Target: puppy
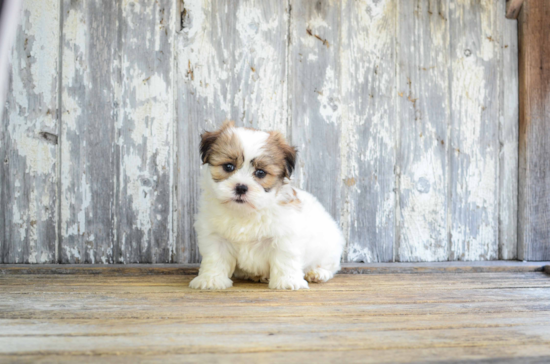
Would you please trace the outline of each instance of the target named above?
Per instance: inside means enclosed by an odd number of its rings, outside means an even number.
[[[335,272],[339,270],[344,239],[339,227],[318,201],[310,194],[290,185],[290,178],[296,163],[296,149],[288,144],[279,132],[269,132],[235,127],[233,122],[225,122],[219,130],[201,135],[200,153],[204,166],[201,178],[202,192],[195,224],[202,261],[198,276],[191,281],[190,287],[197,289],[225,289],[232,286],[232,277],[269,283],[269,288],[294,290],[308,288],[308,282],[324,282],[332,278]]]

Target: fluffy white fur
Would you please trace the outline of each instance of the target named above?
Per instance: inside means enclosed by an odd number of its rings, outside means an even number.
[[[198,246],[203,258],[198,276],[190,282],[190,287],[198,289],[225,289],[232,286],[231,277],[268,282],[271,289],[297,289],[308,288],[308,282],[326,282],[339,270],[344,241],[339,227],[314,196],[290,185],[288,179],[279,187],[266,192],[253,176],[255,170],[249,161],[265,152],[264,147],[269,134],[265,132],[240,128],[231,128],[231,132],[236,133],[242,143],[245,161],[242,167],[227,179],[216,183],[212,178],[209,165],[203,166],[201,179],[202,191],[195,226],[198,237]],[[238,183],[248,185],[247,203],[236,203],[235,187]],[[300,200],[298,208],[291,204],[280,204],[293,195]]]

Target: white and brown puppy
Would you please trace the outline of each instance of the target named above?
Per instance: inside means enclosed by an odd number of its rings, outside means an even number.
[[[244,128],[236,128],[232,122],[225,122],[219,131],[203,133],[200,149],[203,164],[202,183],[203,191],[195,224],[202,261],[198,277],[191,281],[190,287],[198,289],[224,289],[232,286],[231,277],[269,282],[269,289],[295,289],[308,288],[308,282],[323,282],[329,280],[340,267],[340,260],[344,244],[344,239],[336,223],[313,195],[289,185],[289,180],[295,166],[296,150],[287,144],[283,136],[277,132],[267,132]]]

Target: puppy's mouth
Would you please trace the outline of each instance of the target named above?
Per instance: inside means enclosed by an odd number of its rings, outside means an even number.
[[[225,205],[228,204],[234,203],[240,205],[245,205],[251,207],[252,209],[256,209],[256,206],[253,205],[251,201],[244,196],[234,195],[234,196],[223,201],[220,202]]]
[[[223,204],[227,204],[231,202],[234,202],[239,204],[243,204],[248,203],[250,204],[250,202],[243,198],[239,196],[240,197],[231,198],[222,202]]]
[[[241,197],[242,196],[237,196],[237,197],[231,200],[226,201],[229,202],[231,202],[232,201],[240,205],[245,205],[245,204],[249,206],[254,209],[256,209],[256,208],[250,201],[246,199]]]

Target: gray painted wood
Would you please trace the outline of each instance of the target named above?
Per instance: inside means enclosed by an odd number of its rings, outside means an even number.
[[[119,8],[116,2],[74,1],[64,0],[63,4],[62,53],[62,94],[60,179],[61,187],[60,233],[61,239],[60,259],[62,263],[113,263],[115,259],[114,251],[116,235],[115,211],[115,187],[117,172],[116,136],[115,122],[120,108],[116,96],[120,91],[117,86],[119,70],[121,66],[117,51],[118,32],[117,25]]]
[[[0,218],[1,262],[55,262],[55,240],[59,241],[59,260],[64,263],[200,262],[192,225],[200,189],[199,134],[217,127],[227,118],[241,125],[282,131],[300,149],[294,183],[313,193],[341,224],[349,244],[343,260],[369,262],[510,259],[516,258],[517,124],[517,66],[514,22],[504,19],[504,2],[443,0],[437,1],[252,1],[135,1],[103,3],[65,0],[61,3],[25,1],[32,21],[23,23],[18,40],[30,35],[28,45],[15,45],[10,99],[1,130],[2,185]],[[546,200],[529,196],[531,202],[523,205],[520,220]],[[538,230],[524,233],[523,239],[545,236]],[[56,68],[59,48],[62,52],[60,74]],[[518,256],[530,257],[524,245]],[[543,127],[528,132],[544,133]],[[58,15],[62,14],[61,35]],[[544,152],[544,142],[536,145]]]
[[[154,262],[174,262],[176,258],[172,224],[173,214],[172,190],[173,180],[174,97],[173,92],[173,43],[175,19],[175,5],[173,0],[150,1],[143,0],[131,2],[122,2],[118,24],[119,44],[115,62],[120,62],[120,78],[115,80],[119,83],[120,97],[118,102],[120,108],[117,114],[117,139],[116,143],[118,170],[116,185],[117,200],[116,217],[117,224],[116,261],[125,263]]]
[[[9,90],[0,133],[0,261],[6,263],[54,263],[56,256],[57,182],[56,168],[57,138],[58,76],[59,46],[59,6],[57,1],[47,0],[27,0],[22,7],[21,18],[13,48]]]
[[[398,3],[399,25],[397,105],[398,111],[399,134],[397,160],[398,188],[397,232],[395,257],[397,261],[440,261],[448,259],[448,197],[449,139],[448,135],[450,116],[449,93],[449,64],[450,60],[449,7],[447,1],[414,0]]]
[[[449,13],[451,46],[451,144],[451,229],[450,260],[492,260],[498,258],[498,195],[499,125],[499,81],[501,49],[498,21],[506,21],[503,13],[497,13],[498,2],[488,1],[452,2],[454,10]]]
[[[496,22],[500,29],[501,38],[500,45],[501,53],[499,98],[500,102],[499,135],[500,146],[499,153],[499,253],[498,258],[506,260],[517,259],[517,225],[518,191],[518,129],[519,125],[518,94],[518,52],[517,21],[513,20]],[[505,11],[505,2],[498,2],[497,17]]]
[[[21,1],[15,0],[3,0],[2,2],[0,16],[0,105],[3,105],[6,101],[8,82],[9,84],[11,52],[13,48],[13,42],[17,35],[21,11]],[[5,108],[2,106],[0,108],[0,120],[3,120],[3,113]],[[3,139],[0,136],[0,141]]]
[[[347,253],[344,257],[344,261],[387,262],[393,261],[395,214],[395,177],[394,173],[396,137],[396,69],[395,42],[397,1],[387,0],[378,2],[352,1],[342,4],[341,19],[347,19],[341,23],[339,58],[342,90],[341,88],[341,137],[339,144],[341,159],[341,177],[343,181],[343,198],[339,207],[342,226],[348,241]]]
[[[62,212],[61,225],[63,262],[101,262],[105,263],[170,262],[175,260],[175,248],[172,236],[173,132],[174,97],[172,92],[173,40],[175,17],[175,4],[168,0],[160,2],[118,2],[105,9],[91,2],[79,3],[65,3],[63,63],[63,120],[62,177]]]
[[[339,58],[339,51],[341,46],[339,34],[340,24],[340,1],[318,1],[298,0],[291,1],[288,70],[289,115],[291,122],[291,143],[298,148],[297,166],[294,178],[296,185],[315,195],[321,203],[335,219],[339,220],[342,185],[340,148],[342,108],[341,79],[341,66]]]
[[[518,253],[519,259],[530,260],[550,260],[550,114],[549,110],[550,100],[550,38],[550,3],[543,0],[531,0],[524,2],[518,21],[519,45],[520,122],[519,137],[519,182],[518,235]]]
[[[178,87],[177,106],[177,143],[178,147],[177,168],[178,219],[177,262],[196,262],[200,259],[194,232],[192,228],[200,189],[198,182],[200,171],[199,142],[201,133],[206,130],[214,130],[226,119],[234,120],[239,125],[268,129],[275,129],[286,133],[287,115],[287,97],[286,74],[288,18],[288,6],[281,1],[239,1],[229,4],[224,1],[196,1],[184,2],[182,13],[182,28],[177,38]]]

